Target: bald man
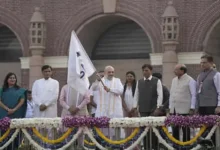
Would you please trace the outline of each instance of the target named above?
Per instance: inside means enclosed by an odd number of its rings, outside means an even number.
[[[93,87],[96,91],[96,97],[98,102],[97,103],[97,108],[95,114],[96,117],[100,117],[105,116],[111,118],[122,118],[123,116],[122,101],[120,95],[122,95],[123,91],[123,86],[120,79],[114,77],[115,70],[114,69],[112,66],[106,66],[104,70],[104,77],[99,81],[97,80],[93,85]],[[113,137],[115,133],[111,132],[110,131],[110,135],[108,132],[106,136]]]
[[[174,72],[176,76],[172,81],[172,83],[170,93],[169,105],[170,113],[173,114],[186,115],[193,114],[194,110],[195,110],[196,98],[196,82],[192,77],[187,74],[187,70],[186,66],[182,64],[179,64],[175,66]],[[190,140],[190,129],[185,127],[183,127],[183,141],[187,141]],[[173,130],[173,136],[177,139],[179,139],[179,129],[178,127],[174,127]]]
[[[99,94],[98,93],[99,97],[100,101],[98,106],[97,104],[96,117],[107,116],[105,117],[115,118],[119,118],[123,117],[122,104],[121,98],[120,95],[122,94],[123,90],[123,86],[120,79],[119,78],[115,78],[114,75],[115,72],[113,67],[111,66],[106,66],[104,70],[104,76],[101,80],[103,81],[101,82],[97,80],[93,87],[93,88],[97,90]],[[104,84],[104,85],[102,84],[103,82]]]

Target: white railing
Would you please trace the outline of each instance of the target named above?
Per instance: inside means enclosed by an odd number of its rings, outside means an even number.
[[[212,146],[211,136],[217,131],[216,138],[216,147],[220,145],[218,115],[214,117],[209,118],[205,121],[204,117],[191,117],[192,119],[188,119],[192,134],[190,140],[185,142],[175,139],[169,131],[170,125],[181,125],[181,119],[184,121],[188,120],[182,117],[178,120],[162,117],[151,117],[129,118],[116,118],[112,119],[104,118],[83,118],[85,117],[77,118],[44,118],[22,119],[6,119],[0,120],[0,129],[3,131],[0,138],[0,150],[10,146],[15,149],[19,142],[20,148],[27,146],[31,149],[43,150],[46,149],[55,149],[64,150],[70,147],[77,147],[76,141],[84,134],[84,149],[95,149],[96,147],[102,150],[113,149],[120,149],[131,150],[138,147],[140,148],[146,140],[148,149],[155,148],[154,142],[158,138],[158,143],[157,148],[162,150],[163,149],[174,150],[180,147],[186,149],[199,150],[206,146]],[[126,137],[125,138],[123,132],[128,129],[132,130],[131,134]],[[195,118],[200,119],[196,124]],[[145,136],[149,137],[143,142]],[[201,120],[205,122],[201,124]],[[107,128],[107,132],[103,131]],[[153,135],[157,137],[155,140]],[[183,124],[187,124],[185,121]],[[3,129],[7,129],[4,132]]]

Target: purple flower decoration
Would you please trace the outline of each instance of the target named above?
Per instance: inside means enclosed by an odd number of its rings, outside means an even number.
[[[10,126],[11,119],[7,117],[6,117],[2,119],[0,119],[0,130],[2,130],[6,131]]]
[[[62,120],[62,122],[64,126],[69,128],[74,127],[79,127],[83,126],[92,127],[96,126],[97,127],[108,127],[109,125],[110,118],[104,117],[96,117],[98,118],[94,117],[64,117]]]
[[[187,126],[194,127],[194,128],[201,127],[203,125],[210,126],[219,125],[220,117],[216,115],[202,116],[197,115],[191,116],[186,116],[174,115],[170,115],[172,116],[168,116],[165,121],[165,125],[168,126],[178,126],[183,127]]]

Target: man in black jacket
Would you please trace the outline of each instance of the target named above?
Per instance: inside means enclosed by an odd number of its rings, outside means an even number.
[[[165,85],[162,84],[163,92],[163,107],[160,108],[161,110],[160,116],[166,116],[166,110],[169,109],[169,101],[170,93],[168,89]],[[159,73],[154,73],[151,75],[157,78],[162,81],[162,75]]]

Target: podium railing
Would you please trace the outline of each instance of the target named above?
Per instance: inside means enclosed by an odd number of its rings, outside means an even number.
[[[0,128],[1,132],[0,141],[0,150],[8,147],[8,148],[13,150],[17,148],[26,150],[31,149],[43,150],[44,149],[57,149],[61,150],[82,148],[87,149],[95,149],[97,148],[103,150],[114,149],[112,150],[120,149],[130,150],[135,149],[148,149],[173,150],[181,148],[196,150],[220,147],[220,130],[219,126],[220,116],[190,116],[186,117],[180,116],[170,116],[168,117],[151,117],[129,118],[114,118],[112,119],[104,117],[100,118],[84,117],[70,118],[72,117],[62,118],[43,118],[21,119],[13,119],[5,118],[0,121]],[[190,127],[190,139],[187,141],[183,141],[183,134],[181,130],[186,127]],[[172,131],[174,126],[178,126],[180,131],[180,135],[178,139],[174,138]],[[216,131],[216,135],[213,135]],[[211,137],[215,136],[215,138]]]

